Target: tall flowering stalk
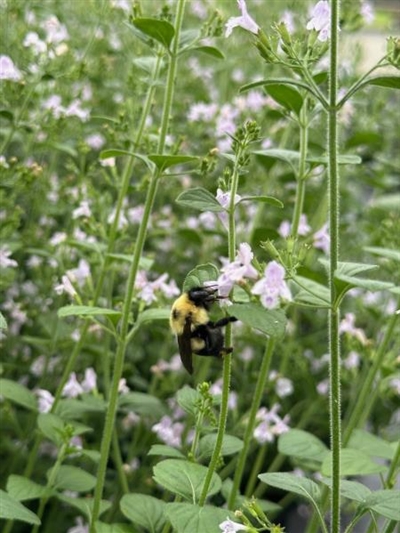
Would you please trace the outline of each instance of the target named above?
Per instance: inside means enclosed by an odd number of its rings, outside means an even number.
[[[146,198],[143,216],[139,229],[135,248],[129,272],[122,314],[121,327],[117,348],[108,406],[100,451],[101,456],[97,474],[97,483],[95,488],[93,509],[90,532],[95,533],[96,529],[95,523],[99,514],[101,497],[103,492],[107,464],[114,427],[117,405],[119,383],[121,379],[126,349],[128,342],[129,316],[135,282],[143,249],[147,234],[148,225],[158,188],[161,173],[160,169],[155,169],[151,179]],[[164,150],[173,100],[175,81],[177,70],[179,41],[185,6],[185,0],[179,0],[177,6],[175,28],[175,35],[172,47],[168,71],[158,147],[158,153],[162,154]]]

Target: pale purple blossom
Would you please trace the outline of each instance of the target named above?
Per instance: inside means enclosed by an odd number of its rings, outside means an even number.
[[[100,165],[104,167],[115,167],[115,157],[108,157],[110,158],[105,158],[100,160]]]
[[[95,370],[91,367],[90,367],[85,370],[85,375],[84,379],[81,383],[81,386],[83,390],[83,392],[90,392],[97,389],[97,376]]]
[[[158,360],[156,364],[151,366],[150,371],[154,374],[159,376],[163,375],[166,371],[178,372],[182,370],[182,364],[180,356],[177,354],[172,357],[170,361],[163,359]]]
[[[39,35],[35,32],[28,32],[25,37],[23,42],[23,46],[29,48],[31,48],[35,54],[42,54],[46,52],[47,50],[47,46],[45,42],[40,39]]]
[[[256,418],[259,423],[255,428],[253,436],[260,443],[273,442],[276,436],[283,434],[289,430],[288,421],[289,423],[289,416],[287,415],[282,419],[278,414],[280,407],[277,403],[269,410],[263,407],[258,410]]]
[[[218,525],[222,533],[235,533],[239,531],[247,531],[248,529],[245,525],[234,522],[228,517],[226,518],[228,519]]]
[[[38,408],[39,412],[44,413],[46,413],[50,411],[54,402],[54,396],[48,391],[44,389],[37,389],[34,391],[38,398]]]
[[[218,281],[219,292],[220,296],[227,297],[231,291],[234,284],[241,281],[246,278],[255,279],[258,277],[258,272],[252,264],[251,265],[254,255],[249,244],[247,243],[241,243],[235,259],[233,262],[225,264],[221,270],[222,274],[219,276]]]
[[[86,110],[81,107],[81,101],[79,100],[73,100],[75,101],[71,102],[67,108],[65,108],[64,113],[66,117],[74,116],[78,118],[82,121],[84,122],[88,120],[90,116],[90,114],[89,110]]]
[[[73,371],[70,375],[68,380],[64,386],[62,392],[62,396],[70,398],[75,398],[84,392],[83,388],[79,382],[78,382],[75,371],[74,373]]]
[[[88,146],[94,150],[98,150],[102,148],[106,142],[104,137],[100,134],[99,133],[95,133],[90,135],[85,138],[85,141]]]
[[[218,105],[214,103],[208,104],[203,102],[199,102],[192,105],[189,110],[187,119],[191,122],[203,121],[208,122],[212,121],[215,117],[218,111]]]
[[[90,277],[90,265],[85,259],[81,258],[78,263],[78,267],[67,271],[67,275],[71,281],[77,282],[80,287],[82,287],[87,279]]]
[[[61,117],[64,113],[65,109],[62,105],[62,101],[61,96],[54,94],[56,95],[52,95],[45,100],[43,101],[42,106],[43,109],[51,111],[52,115],[57,119]]]
[[[285,25],[289,33],[293,33],[295,31],[294,16],[293,12],[288,10],[285,10],[282,15],[281,20]]]
[[[46,34],[46,42],[53,44],[57,44],[70,38],[66,26],[60,22],[56,16],[53,15],[46,19],[43,24],[43,28]]]
[[[136,413],[132,411],[129,411],[127,415],[122,419],[122,425],[123,427],[126,431],[131,429],[136,426],[140,423],[140,416]]]
[[[393,388],[394,393],[399,396],[400,396],[400,378],[393,378],[389,380],[389,385],[392,390]]]
[[[339,327],[339,333],[346,333],[352,337],[356,338],[362,345],[366,345],[368,341],[364,331],[360,328],[355,327],[355,317],[354,313],[346,313],[344,318],[341,321]]]
[[[222,378],[220,379],[219,379],[211,385],[209,391],[212,395],[217,396],[222,395],[223,389],[223,382]],[[237,404],[238,396],[236,392],[231,390],[229,393],[228,400],[228,409],[233,410],[237,408]]]
[[[140,224],[143,218],[144,210],[144,205],[141,205],[127,209],[127,217],[130,223],[133,224]]]
[[[252,293],[260,296],[260,300],[263,306],[269,309],[276,308],[279,304],[280,300],[291,301],[291,293],[285,281],[285,269],[275,261],[272,261],[265,267],[264,276],[253,286]]]
[[[217,190],[216,198],[217,200],[224,209],[229,209],[230,205],[231,194],[229,190],[225,192],[221,189],[219,187]],[[234,199],[234,203],[235,205],[241,200],[241,196],[237,194],[236,194]]]
[[[329,388],[329,379],[327,378],[318,383],[317,386],[317,391],[321,396],[325,396],[328,394]]]
[[[77,293],[70,280],[67,275],[63,275],[62,277],[61,284],[59,284],[54,287],[54,291],[59,295],[66,293],[73,298],[77,295]]]
[[[360,13],[364,20],[364,21],[367,25],[371,24],[374,20],[375,16],[374,9],[371,3],[367,1],[363,1],[361,5]]]
[[[173,422],[172,418],[166,415],[161,418],[160,422],[156,424],[152,427],[152,431],[158,436],[158,438],[166,444],[173,447],[180,447],[182,443],[182,434],[184,430],[184,424],[177,422]]]
[[[227,21],[226,26],[225,37],[229,37],[235,27],[240,27],[257,35],[260,28],[257,24],[251,17],[248,13],[246,4],[246,0],[237,0],[238,7],[241,12],[241,17],[232,17]]]
[[[84,522],[82,518],[83,517],[76,517],[75,520],[76,525],[68,529],[66,533],[89,533],[89,525]]]
[[[307,30],[315,30],[319,33],[318,38],[321,42],[325,42],[329,38],[330,26],[331,12],[330,7],[328,1],[324,0],[320,0],[314,7],[311,12],[311,19],[306,26]]]
[[[292,394],[294,390],[293,383],[290,379],[283,377],[278,377],[276,380],[275,387],[275,391],[278,396],[278,397],[283,398]]]
[[[49,241],[52,246],[57,246],[62,243],[66,241],[67,237],[67,234],[64,232],[55,232]]]
[[[349,352],[348,356],[344,359],[343,360],[343,366],[347,369],[349,370],[358,368],[360,363],[360,356],[355,350]]]
[[[81,217],[88,218],[92,215],[89,203],[87,200],[82,200],[80,204],[77,208],[72,211],[72,219],[76,219]]]
[[[18,263],[14,260],[9,258],[12,253],[12,251],[6,246],[1,246],[0,249],[0,268],[10,268],[8,267],[14,268],[18,266]]]
[[[22,75],[18,68],[16,67],[14,63],[10,57],[5,55],[0,55],[0,80],[18,81],[22,79]]]
[[[305,236],[311,231],[311,227],[308,223],[306,214],[301,214],[300,216],[298,228],[298,235]],[[290,222],[286,220],[283,220],[278,229],[278,233],[279,233],[281,237],[285,238],[289,237],[291,231],[291,227],[292,227]]]
[[[320,249],[326,254],[328,255],[330,250],[330,236],[328,232],[328,226],[329,225],[325,224],[313,235],[313,244],[315,248]]]

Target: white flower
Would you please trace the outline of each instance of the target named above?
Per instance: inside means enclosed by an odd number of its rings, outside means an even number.
[[[39,412],[44,413],[46,413],[50,411],[54,401],[54,398],[52,394],[48,391],[44,389],[38,389],[34,392],[38,397],[38,406]]]
[[[77,380],[75,372],[72,372],[69,378],[62,391],[62,396],[65,396],[70,398],[74,398],[78,396],[84,392],[84,391],[82,387]]]
[[[67,275],[63,275],[62,278],[62,283],[54,287],[55,292],[59,295],[66,293],[70,295],[73,298],[77,293]]]
[[[19,81],[22,77],[21,73],[15,65],[10,57],[5,55],[0,55],[0,79],[12,81]]]
[[[13,267],[14,268],[18,266],[18,263],[14,260],[9,258],[12,252],[5,246],[1,246],[3,247],[0,247],[0,267],[3,268]]]
[[[239,523],[234,522],[228,517],[227,516],[227,520],[219,524],[220,530],[224,533],[235,533],[239,531],[247,531],[247,527],[242,524],[237,524]]]
[[[82,388],[84,392],[89,392],[96,389],[97,385],[97,376],[95,371],[92,367],[85,369],[85,377],[81,384]]]
[[[246,4],[246,0],[237,0],[238,6],[241,12],[241,17],[231,17],[227,22],[225,26],[226,28],[225,37],[229,37],[235,27],[240,27],[255,34],[257,34],[259,30],[259,27],[256,22],[252,19],[248,13]]]

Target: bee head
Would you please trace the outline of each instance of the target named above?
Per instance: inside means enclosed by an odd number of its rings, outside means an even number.
[[[218,288],[213,286],[203,287],[199,286],[193,288],[188,291],[188,297],[195,305],[199,307],[204,307],[207,311],[215,301],[220,298],[216,295]]]

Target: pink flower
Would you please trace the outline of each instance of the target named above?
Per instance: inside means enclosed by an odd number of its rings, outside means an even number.
[[[256,22],[252,19],[248,13],[246,4],[246,0],[237,0],[238,7],[241,12],[241,17],[231,17],[227,22],[225,26],[226,28],[225,37],[229,37],[235,27],[240,27],[257,35],[259,30],[259,27]]]
[[[240,243],[239,250],[234,261],[225,265],[221,270],[222,274],[218,279],[219,292],[220,296],[227,297],[229,294],[235,282],[239,282],[245,278],[256,279],[258,276],[258,271],[251,265],[254,255],[249,244],[247,243]]]

